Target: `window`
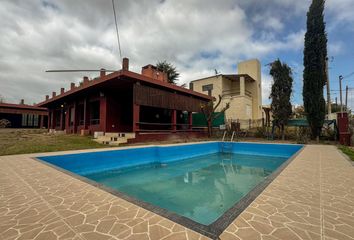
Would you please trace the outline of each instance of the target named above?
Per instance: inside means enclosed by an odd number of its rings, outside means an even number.
[[[69,125],[72,126],[74,125],[74,122],[75,110],[72,106],[69,111]]]
[[[100,123],[100,101],[94,101],[96,102],[91,102],[90,105],[90,124],[92,125],[96,125]]]
[[[28,115],[28,120],[27,125],[29,126],[33,126],[33,115],[31,114]]]
[[[39,120],[39,116],[37,115],[33,115],[33,126],[38,127],[39,123],[38,125]]]
[[[212,96],[213,84],[210,84],[202,86],[202,91],[207,91],[209,96]]]
[[[27,126],[27,114],[22,114],[22,126]]]

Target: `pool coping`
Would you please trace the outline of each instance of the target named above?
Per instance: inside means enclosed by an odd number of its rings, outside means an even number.
[[[226,211],[214,222],[208,225],[202,224],[173,212],[127,195],[119,191],[89,179],[85,177],[69,171],[52,164],[38,158],[45,156],[41,154],[31,158],[34,160],[70,176],[107,192],[145,209],[168,219],[183,226],[208,237],[212,239],[219,239],[219,237],[234,220],[259,196],[263,191],[305,148],[305,145],[297,144],[290,144],[264,143],[252,142],[252,144],[265,144],[288,145],[298,145],[302,147],[283,163],[270,175],[257,185],[230,208]],[[151,145],[139,146],[138,148],[148,147],[165,146],[165,147],[172,146],[195,144],[215,142],[223,142],[221,141],[212,141],[208,142],[199,142],[183,144],[184,143],[164,145]],[[116,148],[110,150],[121,150],[138,147],[133,147]],[[62,154],[55,154],[58,155],[62,155],[71,154],[67,152],[63,152]],[[232,142],[235,143],[248,143],[246,142]],[[92,151],[79,152],[82,153],[87,153]],[[103,153],[107,149],[101,149]],[[99,152],[98,150],[93,152]]]

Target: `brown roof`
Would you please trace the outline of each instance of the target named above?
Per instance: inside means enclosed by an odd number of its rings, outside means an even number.
[[[4,103],[0,103],[0,107],[3,108],[9,108],[26,109],[42,111],[47,111],[47,108],[30,105],[24,104],[20,104]]]
[[[133,72],[126,70],[120,70],[104,76],[90,81],[87,83],[65,92],[40,103],[35,106],[40,106],[42,107],[48,104],[68,96],[72,94],[77,93],[82,91],[99,85],[105,82],[113,80],[117,78],[125,77],[133,79],[161,87],[176,91],[177,92],[188,94],[200,98],[207,100],[211,100],[210,96],[193,91],[179,86],[164,82],[156,80],[138,73]]]

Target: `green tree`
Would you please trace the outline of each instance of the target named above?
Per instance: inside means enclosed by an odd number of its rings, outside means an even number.
[[[281,130],[282,137],[283,141],[285,137],[284,132],[284,128],[292,114],[292,106],[290,102],[292,91],[292,85],[293,81],[291,68],[287,64],[283,63],[278,59],[271,64],[270,74],[273,78],[273,83],[270,96],[271,101],[271,108],[273,116],[274,122]]]
[[[166,60],[162,61],[161,61],[156,64],[157,69],[160,71],[167,73],[168,81],[169,83],[173,84],[177,84],[178,79],[180,74],[172,64],[167,62]]]
[[[317,139],[318,142],[325,116],[325,101],[323,95],[323,89],[326,82],[326,68],[327,46],[327,37],[325,29],[324,12],[325,0],[312,0],[312,3],[307,14],[307,31],[305,35],[304,60],[304,70],[303,77],[304,81],[303,88],[303,98],[304,106],[308,122],[311,129],[312,137]]]

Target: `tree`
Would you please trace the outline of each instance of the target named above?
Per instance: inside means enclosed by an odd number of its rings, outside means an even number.
[[[226,104],[216,115],[215,112],[216,110],[219,106],[220,105],[222,100],[222,96],[220,94],[218,97],[218,101],[215,106],[214,103],[216,101],[215,97],[214,99],[205,104],[202,104],[201,107],[202,112],[206,120],[208,129],[208,136],[211,137],[212,135],[212,125],[214,120],[216,119],[230,107],[230,103],[226,103]]]
[[[276,125],[281,129],[282,139],[285,139],[284,131],[284,127],[287,123],[288,120],[292,114],[292,106],[290,102],[292,91],[292,85],[293,81],[291,68],[287,64],[283,63],[278,59],[271,64],[270,74],[273,78],[274,81],[272,87],[270,97],[271,101],[272,99],[271,105],[271,109],[273,116],[274,121]]]
[[[178,79],[180,74],[179,74],[174,66],[170,63],[169,63],[165,60],[157,63],[156,66],[158,70],[166,73],[168,78],[168,82],[172,84],[177,84]]]
[[[305,35],[304,60],[304,70],[303,77],[304,81],[303,88],[303,98],[304,106],[308,122],[311,129],[312,137],[317,139],[318,142],[325,116],[325,101],[323,95],[323,89],[326,82],[326,69],[327,47],[327,37],[325,29],[324,16],[324,12],[325,0],[312,0],[312,3],[307,14],[307,31]]]

